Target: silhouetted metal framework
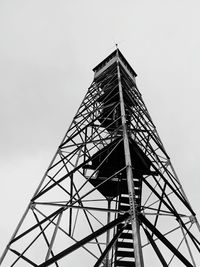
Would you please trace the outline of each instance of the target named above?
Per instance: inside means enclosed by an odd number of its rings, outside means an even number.
[[[1,259],[2,266],[37,266],[42,267],[51,266],[61,267],[71,266],[137,267],[162,266],[185,266],[189,267],[200,266],[200,229],[193,210],[185,194],[155,127],[135,83],[136,74],[120,51],[116,49],[94,69],[94,79],[51,163],[43,178],[8,245]]]

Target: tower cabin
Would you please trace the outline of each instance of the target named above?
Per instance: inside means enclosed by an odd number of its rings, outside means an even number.
[[[117,61],[119,61],[119,63],[131,78],[135,81],[135,77],[137,76],[136,72],[134,71],[128,62],[122,54],[119,49],[117,49],[114,51],[107,57],[94,68],[93,67],[94,75],[94,79],[96,79],[106,70],[114,64],[116,65]]]

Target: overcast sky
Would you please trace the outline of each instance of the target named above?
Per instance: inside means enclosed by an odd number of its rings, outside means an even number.
[[[39,182],[68,127],[88,88],[93,78],[92,68],[96,65],[115,49],[115,43],[119,43],[119,48],[138,75],[137,84],[149,111],[191,204],[200,219],[200,191],[200,144],[199,140],[200,132],[200,31],[200,0],[123,0],[99,0],[0,0],[0,123],[1,127],[0,136],[0,210],[1,214],[0,227],[0,254],[8,241]]]

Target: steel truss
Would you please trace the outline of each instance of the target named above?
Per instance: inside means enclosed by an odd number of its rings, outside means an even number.
[[[117,49],[94,69],[95,77],[69,128],[39,186],[29,204],[1,259],[2,266],[37,266],[41,267],[52,266],[60,267],[65,266],[102,266],[106,267],[131,266],[141,267],[154,266],[180,266],[197,267],[200,263],[200,229],[194,212],[185,194],[155,127],[135,83],[136,74],[118,49]]]

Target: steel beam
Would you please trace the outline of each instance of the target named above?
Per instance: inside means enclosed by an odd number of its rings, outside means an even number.
[[[117,58],[117,67],[118,79],[119,93],[120,99],[121,117],[123,132],[124,150],[126,167],[127,181],[129,196],[129,197],[131,216],[132,229],[133,239],[135,258],[135,266],[138,267],[144,267],[143,255],[142,250],[141,244],[140,229],[138,218],[136,203],[134,184],[133,177],[131,157],[130,153],[129,142],[126,119],[125,108],[121,79],[119,60]],[[117,52],[117,57],[119,57],[118,54]]]
[[[113,221],[99,229],[86,237],[82,239],[70,247],[64,250],[53,257],[47,261],[46,261],[41,264],[37,266],[40,267],[45,267],[49,266],[55,262],[59,260],[69,254],[76,250],[87,243],[101,235],[110,229],[114,227],[121,222],[122,222],[128,219],[131,216],[127,213],[124,214]]]

